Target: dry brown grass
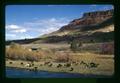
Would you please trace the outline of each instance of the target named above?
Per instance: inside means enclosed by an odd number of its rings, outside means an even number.
[[[12,66],[16,67],[18,67],[16,66],[21,67],[20,62],[24,60],[26,63],[26,59],[28,61],[39,61],[37,62],[36,62],[36,66],[38,66],[40,70],[48,70],[61,72],[62,71],[67,71],[68,73],[68,69],[63,68],[65,67],[57,68],[53,66],[53,67],[42,66],[41,68],[41,66],[39,67],[41,61],[43,63],[47,61],[51,61],[53,64],[54,65],[58,64],[62,64],[61,62],[65,63],[68,62],[74,62],[72,61],[79,63],[78,65],[72,65],[72,66],[74,69],[73,73],[82,73],[86,74],[85,73],[89,74],[89,73],[93,74],[106,75],[112,75],[114,72],[114,55],[112,54],[108,54],[94,53],[86,50],[78,52],[75,53],[69,50],[55,50],[50,49],[50,45],[46,45],[46,49],[41,49],[37,51],[29,51],[28,49],[18,45],[18,46],[6,48],[6,57],[13,60],[16,60],[15,64]],[[99,64],[98,67],[94,68],[87,68],[83,66],[85,65],[80,65],[80,62],[83,61],[87,64],[92,63],[92,62],[96,64]],[[86,44],[85,48],[89,47]],[[18,64],[17,61],[18,61],[21,60]],[[8,63],[8,65],[9,65],[11,66],[12,65]],[[62,47],[60,47],[58,48],[61,48],[62,49]],[[97,46],[96,44],[95,48]],[[54,49],[57,49],[58,47],[56,48]]]
[[[72,58],[70,54],[70,53],[63,51],[59,51],[55,53],[57,63],[58,62],[67,62],[71,60]]]
[[[55,67],[59,64],[63,65],[67,63],[65,62],[60,63],[62,62],[51,62],[53,65],[52,67],[46,66],[45,65],[41,66],[40,65],[40,64],[44,64],[46,62],[43,60],[44,61],[34,62],[34,65],[38,67],[39,70],[51,71],[56,72],[64,72],[75,73],[88,74],[103,75],[113,75],[114,73],[114,55],[101,55],[85,52],[87,53],[69,53],[71,54],[70,57],[72,56],[72,60],[78,62],[79,64],[77,65],[72,64],[71,67],[75,68],[74,69],[73,71],[69,71],[69,67],[63,67],[63,66],[59,68],[57,68]],[[21,64],[19,63],[24,62],[24,64],[26,64],[30,61],[15,60],[17,61],[13,60],[12,59],[13,64],[10,64],[8,63],[12,60],[8,61],[10,60],[6,61],[6,65],[10,67],[26,68],[25,66],[21,66]],[[80,65],[80,62],[83,61],[87,64],[89,65],[89,63],[94,62],[92,63],[99,64],[97,67],[93,68],[91,68],[87,67],[83,64]],[[64,58],[61,60],[64,61],[64,59],[67,60]],[[57,55],[56,57],[58,57]],[[59,59],[57,60],[59,61]],[[47,60],[48,62],[48,59]]]
[[[34,61],[38,61],[42,58],[45,53],[44,51],[38,51],[40,52],[34,51],[28,51],[30,50],[22,47],[23,46],[18,45],[16,46],[11,46],[8,48],[6,48],[6,58],[8,58],[14,60],[23,60]]]

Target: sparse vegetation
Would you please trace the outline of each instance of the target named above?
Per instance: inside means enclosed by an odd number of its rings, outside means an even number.
[[[71,53],[72,59],[75,61],[73,62],[78,62],[78,65],[74,65],[73,63],[69,62],[52,62],[47,61],[47,63],[46,61],[47,65],[44,65],[45,61],[34,62],[34,66],[32,67],[28,67],[27,64],[31,62],[27,61],[15,60],[10,60],[6,61],[6,65],[9,67],[15,67],[29,69],[36,67],[38,67],[38,70],[52,71],[55,72],[64,72],[75,73],[88,74],[103,75],[113,75],[114,73],[114,58],[113,60],[114,56],[112,55],[113,56],[105,55],[106,56],[102,55],[96,54],[84,52],[85,53]],[[25,64],[23,65],[19,64],[22,62]],[[9,62],[12,62],[12,64],[9,64]],[[52,65],[51,67],[51,62],[52,64]],[[42,65],[42,66],[39,65],[43,64]],[[80,62],[83,61],[82,63]]]
[[[45,44],[47,45],[41,44],[45,46],[39,46],[42,48],[36,51],[29,51],[28,48],[24,48],[22,45],[13,43],[8,47],[10,48],[6,48],[6,56],[8,60],[7,62],[7,66],[11,67],[26,68],[32,70],[36,70],[33,68],[37,67],[37,70],[56,71],[54,72],[71,72],[75,73],[92,74],[108,75],[112,75],[114,72],[114,58],[113,54],[111,54],[103,53],[104,54],[99,53],[103,50],[101,50],[102,44],[108,44],[108,47],[111,48],[113,47],[109,47],[110,42],[109,44],[108,42],[106,43],[94,43],[80,45],[80,48],[82,48],[82,50],[77,52],[74,52],[70,50],[68,50],[70,45],[69,43],[68,46],[64,46],[67,44],[65,44],[62,46],[58,44],[58,48],[57,45],[53,45]],[[96,53],[92,53],[91,50],[100,51],[100,52]],[[78,48],[79,47],[79,43],[77,43]],[[33,63],[29,63],[32,62],[34,61],[34,66]],[[44,47],[47,49],[42,49]],[[61,49],[64,47],[65,47],[63,50]],[[98,48],[100,49],[95,49]],[[11,62],[13,63],[10,63]],[[31,69],[32,68],[34,69]]]
[[[56,61],[59,62],[67,62],[71,60],[71,58],[69,54],[70,53],[62,52],[57,52],[56,55]]]
[[[10,47],[8,48],[6,48],[6,58],[8,58],[14,60],[22,60],[35,61],[39,61],[43,56],[43,52],[42,51],[36,52],[30,51],[27,49],[18,44],[14,43],[11,43]]]

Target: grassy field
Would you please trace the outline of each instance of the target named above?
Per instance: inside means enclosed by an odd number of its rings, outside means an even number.
[[[113,57],[115,56],[104,55],[106,56],[100,55],[86,53],[82,54],[78,53],[80,54],[76,54],[76,56],[73,56],[73,60],[77,62],[79,64],[73,64],[69,67],[64,67],[64,64],[67,64],[64,62],[57,62],[50,60],[49,60],[51,64],[52,62],[52,66],[44,65],[45,61],[34,62],[34,66],[30,67],[28,67],[24,66],[28,63],[30,63],[29,61],[15,60],[10,60],[6,61],[6,66],[9,67],[25,68],[26,69],[34,69],[34,67],[38,67],[38,70],[42,70],[56,72],[62,72],[75,73],[88,74],[103,75],[113,75],[114,73],[114,61]],[[83,61],[88,64],[94,62],[96,64],[100,64],[96,67],[92,67],[94,68],[90,67],[92,68],[85,66],[87,65],[81,64],[80,65],[81,61]],[[61,64],[62,66],[58,68],[57,69],[58,64]],[[25,65],[21,65],[21,62],[25,63],[23,64]],[[70,71],[71,68],[73,68],[73,71]],[[12,62],[12,64],[9,63]]]
[[[10,50],[10,47],[6,48],[7,49],[6,54],[8,56],[6,60],[6,66],[9,67],[14,67],[21,68],[30,69],[30,70],[35,68],[36,66],[37,68],[37,70],[42,70],[56,72],[61,72],[76,73],[87,74],[104,75],[108,75],[110,76],[114,74],[114,55],[112,54],[100,54],[99,51],[101,50],[96,47],[100,45],[100,43],[92,44],[92,43],[90,44],[83,44],[82,49],[82,50],[77,52],[73,52],[69,49],[70,45],[68,44],[35,44],[23,45],[21,46],[25,48],[23,49],[16,49],[12,48],[12,50]],[[33,60],[32,63],[34,63],[34,65],[30,67],[26,66],[27,64],[31,64],[31,61],[25,59],[29,57],[31,58],[34,58]],[[37,51],[29,51],[28,53],[28,48],[32,48],[30,47],[36,47],[41,48]],[[17,53],[21,53],[17,59],[10,59],[9,56],[14,57],[13,55],[15,52],[16,54],[16,56],[18,56],[18,54]],[[18,58],[21,57],[22,56],[23,55],[22,59]],[[14,53],[12,55],[11,51]],[[35,58],[36,56],[38,57],[37,59]],[[45,63],[50,62],[47,64]],[[68,66],[65,65],[68,64]],[[35,60],[37,61],[34,61]]]

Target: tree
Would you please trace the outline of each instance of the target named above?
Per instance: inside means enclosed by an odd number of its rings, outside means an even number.
[[[82,46],[82,42],[79,42],[79,47],[81,47]]]
[[[71,50],[75,52],[77,49],[77,41],[75,40],[74,39],[71,43],[71,47],[70,45]]]
[[[82,45],[82,44],[83,43],[78,40],[74,40],[71,42],[70,49],[75,52],[79,50]]]

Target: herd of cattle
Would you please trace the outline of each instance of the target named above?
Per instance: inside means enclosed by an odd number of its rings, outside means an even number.
[[[64,67],[65,68],[69,68],[69,71],[73,71],[74,69],[74,65],[77,65],[75,66],[79,65],[78,66],[81,65],[87,68],[97,68],[99,64],[97,64],[93,62],[87,63],[83,61],[77,62],[69,62],[62,64],[64,63],[57,63],[55,67],[54,63],[47,61],[49,62],[45,62],[39,65],[40,66],[34,66],[36,65],[32,62],[26,63],[21,62],[20,65],[25,67],[29,67],[34,68],[31,70],[37,71],[38,69],[38,67],[46,66],[49,67],[53,67],[60,68]],[[13,64],[14,63],[10,61],[9,64]]]

